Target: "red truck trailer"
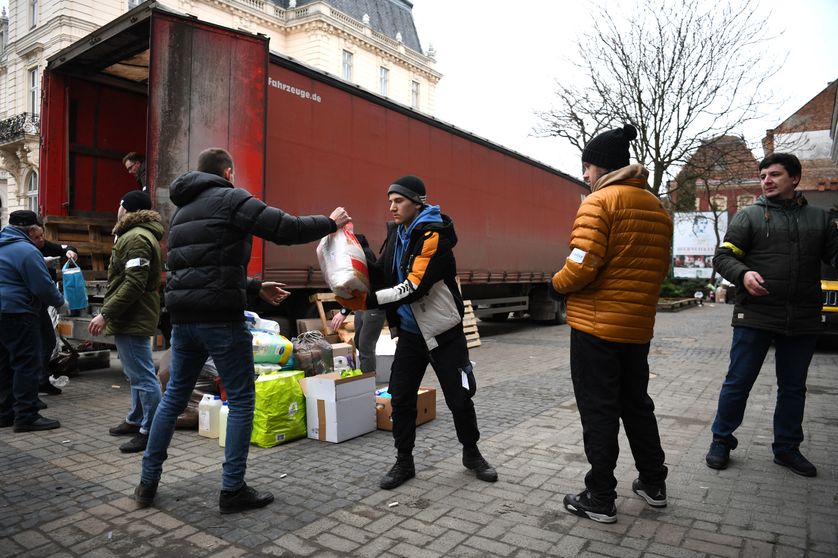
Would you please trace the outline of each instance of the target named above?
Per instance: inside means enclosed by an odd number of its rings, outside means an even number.
[[[110,242],[104,231],[114,220],[119,198],[138,185],[122,166],[121,157],[130,150],[145,153],[149,190],[165,220],[172,214],[168,185],[179,175],[194,166],[199,152],[214,145],[229,149],[236,163],[236,183],[267,202],[293,214],[327,214],[338,204],[347,207],[357,231],[365,233],[374,249],[383,242],[389,216],[386,189],[395,177],[415,173],[427,183],[430,203],[438,203],[454,220],[460,242],[455,250],[464,297],[472,300],[477,316],[503,319],[511,312],[528,312],[533,319],[562,322],[565,310],[547,297],[546,281],[563,263],[568,252],[567,239],[579,202],[588,191],[583,182],[505,148],[270,51],[267,38],[210,24],[146,3],[50,58],[44,74],[41,159],[41,210],[54,236],[78,223],[87,228],[91,240],[70,238],[91,261],[101,279]],[[308,312],[308,294],[326,287],[318,267],[314,245],[287,247],[255,242],[249,273],[288,284],[297,302],[284,306],[292,319]]]

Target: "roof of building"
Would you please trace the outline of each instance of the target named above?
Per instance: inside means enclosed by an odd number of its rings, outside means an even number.
[[[369,15],[369,23],[372,29],[394,39],[400,34],[401,39],[405,46],[419,53],[423,52],[415,26],[412,13],[413,4],[407,0],[297,0],[295,7],[299,8],[317,1],[321,1],[359,21],[363,20],[364,15]],[[285,9],[289,9],[289,0],[270,0],[275,4]]]

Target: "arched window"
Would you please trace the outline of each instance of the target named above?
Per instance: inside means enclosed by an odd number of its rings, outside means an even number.
[[[37,172],[33,170],[29,174],[26,180],[26,208],[31,211],[38,213],[38,176]]]

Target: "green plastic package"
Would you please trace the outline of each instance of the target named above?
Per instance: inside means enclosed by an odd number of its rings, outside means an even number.
[[[251,443],[261,447],[271,447],[307,436],[306,411],[306,400],[299,382],[304,376],[304,372],[299,370],[259,375],[255,382],[255,392],[256,398]]]

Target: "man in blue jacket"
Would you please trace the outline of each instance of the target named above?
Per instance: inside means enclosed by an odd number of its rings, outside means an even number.
[[[59,421],[42,417],[37,408],[39,376],[42,369],[42,343],[40,314],[43,306],[64,306],[63,297],[50,277],[42,253],[28,235],[31,226],[21,227],[9,225],[0,231],[0,427],[14,426],[14,432],[22,432],[55,429],[60,427]]]

